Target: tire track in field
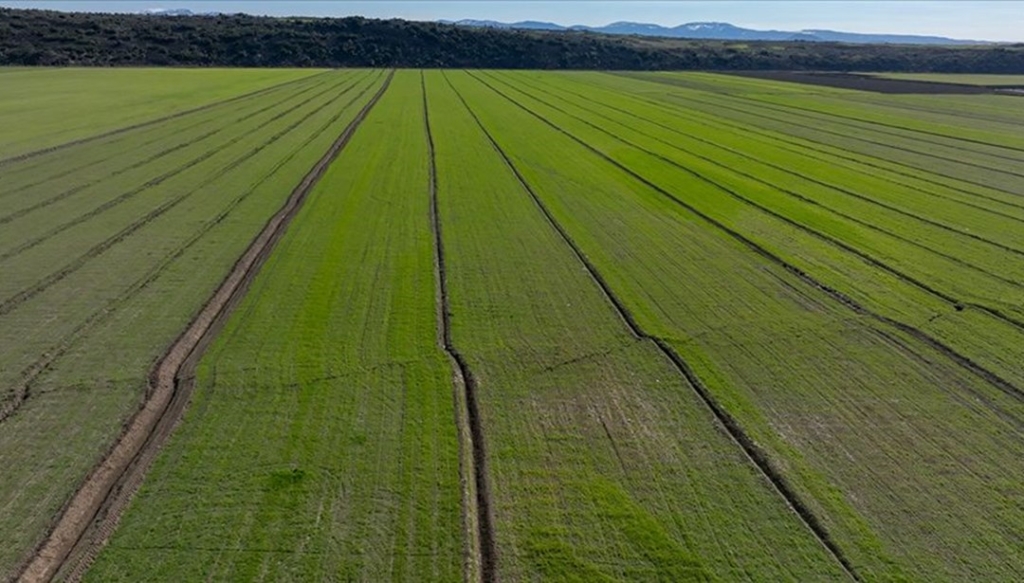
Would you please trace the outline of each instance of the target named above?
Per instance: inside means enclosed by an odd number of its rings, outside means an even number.
[[[753,240],[697,209],[623,164],[521,104],[486,82],[474,76],[476,80],[511,103],[600,157],[658,193],[672,203],[685,209],[743,245],[769,262],[785,270],[810,286],[824,293],[829,297],[857,314],[895,328],[932,348],[958,365],[1014,399],[1024,402],[1024,391],[1020,388],[936,338],[913,326],[870,310],[846,294],[819,281],[809,274]],[[974,304],[963,304],[939,292],[932,292],[961,309],[967,305],[1024,330],[1024,324],[1007,318],[994,309]],[[870,256],[866,256],[865,261],[871,262]],[[863,255],[854,249],[853,254]]]
[[[323,84],[318,84],[288,95],[279,101],[275,101],[254,111],[245,113],[227,122],[222,122],[212,130],[168,147],[144,159],[122,167],[103,176],[75,186],[29,206],[0,217],[0,226],[70,197],[84,190],[127,172],[137,169],[175,152],[193,145],[230,128],[236,123],[262,114],[310,91]],[[0,197],[13,196],[49,181],[62,178],[84,169],[108,161],[103,159],[98,160],[55,174],[35,183],[1,194]],[[142,148],[158,142],[167,141],[200,125],[209,124],[208,119],[199,121],[181,128],[169,135],[160,135],[138,146]]]
[[[1024,289],[1024,283],[1003,276],[957,257],[930,247],[901,234],[879,226],[843,211],[838,210],[791,189],[763,179],[738,167],[727,166],[710,157],[683,148],[678,145],[650,134],[637,128],[630,128],[644,137],[701,160],[721,169],[741,176],[860,225],[871,230],[899,240],[933,255],[941,257],[969,270],[974,271],[1011,286]],[[728,147],[719,145],[712,141],[685,133],[654,122],[649,122],[695,141],[719,148],[793,176],[881,207],[952,233],[970,238],[1008,252],[1024,257],[1024,251],[928,219],[875,200],[867,196],[796,173],[784,167],[760,160]],[[595,129],[610,133],[596,124],[534,95],[527,93],[507,81],[502,82],[537,101]],[[584,106],[570,103],[597,117],[624,126],[620,121]],[[560,99],[564,99],[545,90],[523,83],[532,89]],[[677,166],[683,166],[661,155],[645,151]],[[634,142],[619,138],[630,145],[639,148]]]
[[[226,99],[154,119],[131,125],[34,151],[9,157],[4,159],[0,159],[0,167],[43,155],[60,151],[75,146],[91,142],[182,117],[191,114],[264,94],[284,86],[300,83],[316,77],[330,75],[333,71],[327,71],[317,74],[289,81]]]
[[[497,581],[497,546],[494,534],[494,524],[487,469],[487,457],[481,418],[477,398],[477,383],[465,359],[454,345],[451,335],[451,310],[448,292],[441,219],[438,206],[437,169],[434,144],[429,117],[429,105],[423,71],[421,71],[421,89],[423,97],[424,118],[429,156],[430,198],[430,213],[435,249],[435,279],[438,292],[437,314],[440,334],[439,343],[456,367],[455,406],[457,432],[459,436],[461,480],[464,484],[471,473],[474,483],[472,488],[463,487],[463,501],[464,527],[471,535],[467,544],[464,578],[467,582],[479,581],[485,583]],[[471,467],[464,469],[463,462]],[[468,458],[465,452],[472,452]],[[462,394],[458,394],[461,385]]]
[[[688,117],[687,121],[718,131],[722,126],[746,133],[756,134],[772,146],[828,164],[833,164],[835,158],[945,188],[975,198],[979,198],[993,203],[1018,209],[1024,209],[1024,205],[996,198],[921,175],[909,173],[914,170],[928,173],[934,171],[921,169],[911,165],[882,158],[868,153],[854,152],[860,158],[835,152],[828,152],[825,159],[807,145],[794,140],[782,132],[748,124],[744,125],[734,119],[715,114],[714,123],[695,117]],[[887,176],[874,175],[875,177],[927,195],[952,201],[1016,221],[1024,220],[1017,216],[1005,214],[994,209],[904,183]],[[656,108],[670,115],[678,116],[689,110],[664,102],[630,93],[625,95]],[[941,175],[946,178],[1019,198],[1021,194],[959,177]],[[793,135],[797,139],[836,150],[837,146],[811,138]],[[748,111],[717,104],[713,106],[749,115],[755,115]],[[871,162],[864,159],[877,160],[900,167],[895,168]],[[673,94],[673,98],[685,102],[687,98]],[[564,89],[586,100],[587,96]],[[639,118],[656,123],[647,118]],[[696,101],[704,105],[710,105],[703,102]],[[621,110],[635,116],[632,112]]]
[[[602,106],[630,116],[689,139],[723,150],[798,178],[841,193],[944,230],[985,243],[1014,254],[1024,256],[1023,250],[994,241],[945,223],[928,218],[841,186],[800,174],[787,167],[761,159],[734,148],[672,127],[617,107],[600,102]],[[747,172],[723,164],[712,158],[692,152],[668,141],[651,135],[636,128],[631,128],[648,138],[708,162],[718,167],[726,169],[826,209],[834,213],[858,222],[862,221],[783,187],[767,181]],[[594,115],[618,124],[625,124],[586,105],[570,102],[574,106]],[[534,90],[564,101],[568,100],[546,89],[520,80],[519,82]],[[872,225],[865,222],[867,226],[916,245],[920,245],[899,235]],[[1024,218],[1009,216],[987,209],[982,209],[1014,221],[1024,223]],[[530,96],[551,107],[555,106],[534,96]],[[566,93],[579,97],[576,93],[566,90]],[[578,116],[564,112],[579,120]],[[986,272],[994,277],[1000,276]],[[513,85],[507,81],[503,82],[508,85]]]
[[[68,264],[0,303],[0,316],[6,315],[23,303],[47,289],[81,268],[97,257],[168,211],[179,205],[197,192],[224,176],[297,127],[330,105],[349,89],[312,111],[271,137],[264,143],[251,149],[247,152],[219,170],[192,189],[163,203],[119,231],[93,247]],[[204,160],[205,154],[188,165],[190,167]],[[251,130],[256,131],[264,126]]]
[[[78,579],[115,528],[120,517],[153,461],[183,413],[194,386],[194,369],[202,354],[238,303],[309,194],[389,87],[395,72],[391,71],[376,93],[296,187],[283,206],[267,223],[237,262],[212,297],[154,367],[149,378],[151,392],[142,408],[129,422],[125,431],[111,450],[80,487],[45,540],[36,550],[19,575],[18,580],[25,583],[49,582],[61,571],[67,572],[70,580]],[[65,564],[71,553],[78,557],[75,565]]]
[[[887,148],[945,162],[950,162],[984,171],[997,173],[1018,178],[1024,178],[1024,174],[1014,172],[999,168],[995,168],[974,162],[926,152],[907,147],[879,141],[872,140],[868,138],[848,135],[844,133],[825,129],[820,126],[804,126],[814,131],[836,136],[844,140],[860,142],[879,147]],[[673,98],[699,103],[705,106],[735,111],[751,116],[758,116],[756,109],[746,110],[736,107],[727,106],[720,103],[711,103],[688,96],[680,97],[673,95]],[[1020,197],[1022,193],[1009,191],[994,186],[939,172],[936,168],[930,167],[919,169],[950,178],[996,190]],[[790,125],[801,126],[793,121],[778,120]],[[790,115],[795,115],[790,112],[765,108],[771,111],[776,111]],[[761,102],[753,102],[752,107],[757,108]],[[861,127],[861,131],[871,131]],[[1022,163],[1018,159],[1016,163]],[[838,122],[837,125],[844,125]]]
[[[19,167],[17,171],[44,176],[34,182],[22,185],[12,190],[0,192],[0,199],[18,194],[49,182],[56,181],[91,167],[109,162],[109,158],[102,157],[95,160],[76,166],[68,167],[57,173],[49,173],[40,171],[40,166],[44,167],[53,161],[42,160],[31,166]],[[173,132],[169,133],[156,132],[157,136],[149,139],[134,147],[141,148],[163,141],[168,141],[199,126],[211,123],[209,119],[201,119],[175,127]],[[319,86],[323,85],[318,76],[307,78],[312,81],[308,87],[286,94],[285,98],[273,101],[272,104],[281,104],[289,98],[304,94]],[[114,140],[102,145],[97,145],[93,147],[120,145],[118,141]],[[286,90],[284,86],[276,86],[274,93]],[[254,115],[266,111],[266,107],[250,114]],[[254,99],[254,103],[258,105],[263,101]],[[231,112],[237,112],[238,108],[231,108]],[[215,108],[211,108],[206,112],[213,112]],[[268,93],[257,97],[267,97]]]
[[[115,315],[119,307],[143,291],[161,276],[165,270],[222,221],[238,206],[314,140],[321,135],[345,113],[354,101],[343,107],[327,122],[315,131],[288,155],[274,165],[249,189],[231,201],[228,206],[208,221],[172,252],[164,257],[141,278],[136,281],[119,295],[94,312],[47,350],[34,362],[21,372],[21,381],[12,389],[11,396],[0,397],[0,424],[14,414],[32,395],[31,390],[39,376],[48,370],[82,338]],[[364,95],[364,90],[355,100]]]
[[[78,216],[71,220],[59,225],[40,235],[23,243],[16,247],[0,254],[0,264],[58,235],[64,231],[87,221],[107,211],[112,209],[151,188],[155,187],[205,161],[211,156],[232,146],[246,138],[261,131],[270,124],[291,114],[319,98],[330,93],[339,86],[344,85],[342,81],[278,113],[266,120],[219,144],[214,145],[187,162],[121,194]],[[0,316],[3,312],[3,303],[0,303]],[[185,145],[198,144],[199,140]],[[339,96],[351,89],[344,90]],[[229,129],[228,125],[221,129]]]
[[[544,216],[549,224],[572,251],[635,337],[653,343],[693,390],[750,461],[797,515],[816,538],[851,578],[857,581],[862,581],[855,569],[821,521],[802,500],[788,480],[727,410],[722,407],[684,359],[664,340],[648,333],[642,328],[608,283],[542,201],[509,157],[455,87],[452,88],[507,166]]]

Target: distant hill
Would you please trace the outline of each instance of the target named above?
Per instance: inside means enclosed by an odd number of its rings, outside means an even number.
[[[506,29],[584,31],[607,34],[651,36],[673,38],[721,40],[839,42],[867,44],[973,45],[992,44],[985,41],[963,40],[934,36],[851,33],[826,30],[807,30],[797,31],[757,30],[738,27],[728,23],[718,22],[694,22],[673,27],[633,22],[616,22],[604,26],[594,27],[580,25],[564,26],[548,22],[527,21],[508,23],[486,20],[465,20],[441,22],[465,26]]]
[[[203,15],[94,14],[0,8],[0,65],[95,66],[362,67],[639,70],[799,70],[985,73],[1024,73],[1024,45],[952,46],[850,44],[826,42],[691,39],[613,35],[584,30],[546,30],[546,23],[526,23],[535,29],[510,29],[499,26],[472,26],[359,18],[279,18],[221,14]],[[711,30],[690,25],[693,33],[711,34]]]

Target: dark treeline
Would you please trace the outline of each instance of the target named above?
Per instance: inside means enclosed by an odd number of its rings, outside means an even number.
[[[654,70],[658,69],[892,71],[999,73],[1024,73],[1024,45],[965,47],[886,45],[849,45],[829,43],[700,41],[599,35],[594,33],[525,31],[469,28],[434,23],[350,18],[275,18],[240,15],[196,16],[162,16],[65,13],[52,11],[0,9],[0,65],[98,66],[355,67],[429,67]]]

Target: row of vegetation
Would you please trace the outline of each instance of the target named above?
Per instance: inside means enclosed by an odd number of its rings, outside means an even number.
[[[474,68],[663,70],[676,69],[735,70],[823,70],[1024,73],[1024,46],[947,47],[876,45],[849,45],[834,43],[696,41],[603,35],[583,32],[520,31],[470,28],[436,23],[348,18],[279,18],[238,15],[156,17],[145,15],[71,13],[0,8],[0,65],[99,66],[364,67],[447,67]]]

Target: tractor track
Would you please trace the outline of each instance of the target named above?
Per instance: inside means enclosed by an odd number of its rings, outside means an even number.
[[[15,413],[31,395],[31,390],[38,377],[49,369],[80,339],[114,315],[119,307],[140,293],[160,277],[165,270],[222,221],[238,206],[314,140],[321,135],[343,115],[350,103],[319,128],[287,156],[278,162],[250,188],[229,202],[228,206],[208,221],[172,252],[166,255],[144,275],[118,296],[93,313],[42,354],[43,355],[21,372],[21,380],[13,390],[11,396],[0,399],[0,424]]]
[[[441,219],[438,206],[437,172],[434,142],[429,119],[429,107],[424,76],[421,70],[421,85],[423,96],[424,117],[430,162],[430,214],[435,246],[435,278],[438,286],[440,337],[441,346],[455,365],[462,384],[463,394],[456,397],[456,424],[460,439],[460,449],[467,447],[473,452],[470,461],[474,483],[469,502],[476,505],[467,508],[465,490],[463,499],[464,517],[470,528],[475,524],[474,540],[469,543],[466,580],[487,583],[498,581],[497,568],[497,550],[487,468],[487,460],[484,436],[478,402],[476,381],[464,357],[453,344],[451,333],[451,310],[448,293]]]
[[[247,112],[213,129],[164,149],[143,159],[117,169],[101,177],[74,186],[50,197],[0,217],[0,225],[6,224],[33,212],[49,206],[122,174],[145,166],[175,152],[194,145],[231,127],[236,123],[264,113],[314,89],[317,85],[311,85],[310,87],[289,95],[279,101],[273,102],[254,111]],[[48,177],[41,181],[0,195],[0,197],[12,196],[54,179],[59,179],[107,160],[99,160]],[[199,126],[208,124],[208,120],[200,120],[169,135],[161,135],[138,146],[143,147],[159,142],[168,141]]]
[[[44,177],[30,183],[21,185],[11,190],[0,193],[0,199],[16,195],[52,181],[56,181],[101,164],[110,162],[110,157],[100,157],[94,160],[72,167],[68,167],[57,173],[51,173],[41,172],[39,167],[49,165],[49,161],[41,161],[37,164],[20,168],[16,171],[34,175],[44,174]],[[189,123],[175,127],[172,133],[163,133],[154,128],[156,135],[136,145],[131,148],[143,148],[161,142],[169,141],[198,127],[209,124],[210,120],[204,116],[196,120],[189,120]],[[284,102],[290,98],[307,93],[315,88],[323,85],[322,81],[317,80],[301,90],[288,94],[282,99],[272,102],[270,106],[266,106],[248,115],[255,115]],[[102,146],[121,145],[121,141],[112,141]],[[205,111],[213,116],[220,115],[212,108]],[[119,174],[124,170],[118,170],[100,180]],[[264,101],[254,99],[252,104],[246,106],[258,105]],[[232,107],[231,112],[235,113],[239,110]],[[309,79],[319,79],[318,75]],[[257,97],[266,97],[269,93]],[[280,86],[276,89],[285,89]]]
[[[842,292],[819,281],[805,271],[783,259],[767,248],[692,206],[613,158],[521,104],[483,80],[472,76],[479,82],[546,125],[569,138],[650,188],[671,202],[697,216],[773,264],[792,274],[809,286],[820,291],[855,313],[897,329],[935,350],[1012,398],[1024,403],[1024,391],[1020,388],[939,340],[910,325],[870,310]],[[1003,317],[989,308],[972,304],[966,304],[1023,329],[1024,324]],[[947,301],[957,302],[950,297]],[[960,306],[965,304],[953,303]]]
[[[267,128],[267,126],[292,114],[319,98],[330,93],[334,88],[345,84],[340,82],[276,114],[257,125],[219,144],[214,145],[187,162],[114,197],[86,212],[12,249],[0,254],[0,263],[8,260],[51,239],[66,230],[90,220],[132,198],[173,178],[202,163],[212,156]],[[329,101],[313,111],[313,115],[329,105]],[[202,139],[196,139],[184,146],[190,146],[199,143]],[[3,307],[5,303],[0,303],[0,315],[4,314]],[[339,93],[335,98],[348,92],[351,87]]]
[[[284,86],[300,83],[316,77],[329,75],[334,71],[326,71],[318,74],[289,81],[244,94],[154,119],[119,128],[98,134],[37,150],[13,156],[0,160],[0,167],[44,155],[67,149],[71,147],[92,142],[109,137],[172,120],[191,114],[267,93]]]
[[[350,89],[350,88],[277,133],[261,145],[253,148],[203,181],[194,188],[183,194],[165,202],[110,237],[90,249],[68,264],[27,288],[0,303],[0,316],[9,313],[23,303],[64,279],[94,259],[168,211],[180,204],[200,190],[221,178],[300,125],[311,117],[327,107]],[[369,90],[369,85],[364,91],[351,100],[349,104],[353,103]],[[205,157],[201,157],[188,164],[191,166],[203,161]],[[251,131],[257,131],[265,127],[269,121]],[[241,140],[243,136],[239,136],[234,141]],[[178,168],[175,172],[183,170]]]
[[[692,369],[667,342],[646,332],[638,323],[623,302],[619,299],[598,270],[553,215],[514,164],[466,102],[453,86],[460,99],[497,152],[553,228],[572,251],[636,338],[651,342],[685,380],[751,462],[784,500],[851,579],[857,581],[861,580],[854,567],[819,519],[802,500],[782,473],[778,471],[765,453],[746,433],[737,421],[721,406]],[[479,83],[487,84],[474,77]]]
[[[194,369],[203,352],[241,298],[311,191],[388,88],[394,74],[392,70],[378,90],[291,193],[284,205],[267,223],[236,263],[215,293],[153,368],[149,380],[151,391],[145,403],[127,424],[123,434],[74,495],[47,536],[21,570],[17,580],[28,583],[51,581],[59,572],[65,572],[73,580],[81,576],[99,550],[116,527],[118,520],[162,446],[170,435],[185,409],[194,386]],[[73,565],[66,562],[70,555],[77,557]]]

